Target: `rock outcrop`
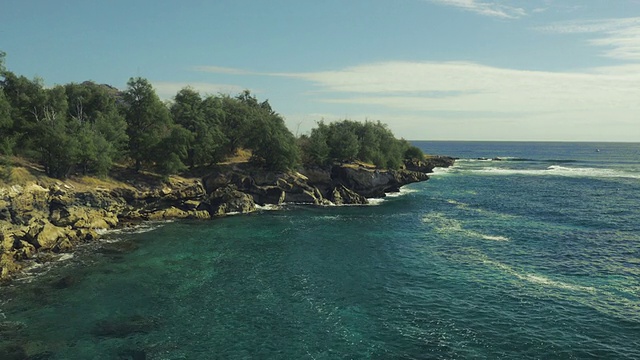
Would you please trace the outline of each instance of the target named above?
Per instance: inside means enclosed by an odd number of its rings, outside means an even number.
[[[363,164],[338,164],[328,167],[303,168],[296,172],[279,172],[267,171],[244,164],[220,166],[210,169],[209,174],[201,179],[174,177],[164,179],[150,174],[124,173],[107,187],[67,181],[35,181],[25,184],[0,187],[0,280],[10,279],[13,274],[21,269],[25,260],[38,260],[42,254],[72,251],[78,244],[96,239],[101,230],[147,221],[157,221],[169,219],[208,219],[230,214],[254,212],[259,205],[288,203],[322,205],[367,204],[367,198],[384,197],[385,193],[397,191],[404,185],[429,179],[427,173],[437,166],[452,166],[454,159],[436,156],[426,161],[409,162],[403,170],[379,170]]]

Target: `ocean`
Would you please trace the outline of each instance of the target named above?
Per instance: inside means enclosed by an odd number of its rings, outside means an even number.
[[[460,157],[453,168],[437,169],[429,181],[403,187],[401,192],[363,206],[321,207],[290,205],[281,210],[228,217],[211,221],[181,221],[149,224],[132,230],[108,233],[102,246],[85,249],[32,279],[0,288],[0,349],[4,354],[26,354],[36,359],[640,359],[640,143],[414,142],[426,152]]]

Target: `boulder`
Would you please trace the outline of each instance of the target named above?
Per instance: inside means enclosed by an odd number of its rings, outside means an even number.
[[[329,195],[328,199],[336,205],[353,204],[367,204],[368,202],[366,198],[347,188],[342,185],[339,185],[332,190]]]
[[[198,199],[204,196],[206,193],[205,189],[200,181],[197,180],[193,181],[179,181],[175,180],[171,182],[171,188],[164,188],[163,190],[164,199],[174,201],[181,200],[183,201],[193,199]]]
[[[44,188],[37,184],[32,183],[24,187],[16,187],[12,190],[17,193],[15,196],[10,197],[10,208],[9,210],[13,223],[21,225],[27,225],[32,218],[43,218],[49,210],[49,190]]]
[[[217,189],[204,201],[201,203],[201,207],[197,210],[207,210],[211,216],[219,216],[231,213],[248,213],[256,210],[255,203],[252,196],[234,189],[231,185],[226,187]]]
[[[254,186],[248,191],[253,197],[255,202],[261,205],[270,204],[280,205],[284,202],[285,198],[285,191],[281,188],[277,186]]]
[[[155,220],[178,219],[182,219],[187,218],[190,216],[189,212],[179,209],[175,207],[169,207],[168,209],[160,210],[151,213],[147,215],[149,220]]]
[[[5,280],[9,279],[12,274],[20,270],[22,267],[14,258],[11,254],[5,252],[0,255],[0,280]]]
[[[39,231],[35,238],[35,243],[32,244],[39,250],[45,250],[54,249],[58,243],[64,240],[68,240],[67,235],[67,229],[65,228],[58,227],[46,221]],[[64,244],[63,247],[67,247]],[[36,227],[40,225],[35,225]]]

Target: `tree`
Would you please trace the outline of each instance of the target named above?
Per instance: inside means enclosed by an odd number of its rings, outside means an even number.
[[[3,91],[0,91],[0,154],[8,155],[12,153],[13,143],[12,139],[10,135],[12,128],[13,122],[11,118],[11,107],[5,96]]]
[[[249,101],[243,101],[238,98],[234,98],[225,95],[221,97],[222,110],[224,113],[221,123],[221,129],[226,138],[224,153],[227,155],[231,155],[238,149],[246,145],[247,134],[250,130],[250,124],[252,115],[252,108],[248,105]]]
[[[329,128],[329,134],[327,142],[330,149],[330,157],[335,160],[340,161],[349,161],[356,160],[360,146],[355,130],[355,122],[345,120],[345,121],[334,123]]]
[[[262,116],[255,119],[252,125],[252,136],[250,139],[251,148],[253,152],[253,161],[264,165],[267,169],[281,171],[293,168],[298,163],[299,157],[298,149],[294,135],[288,129],[285,124],[283,119],[278,114],[270,113],[264,108]]]
[[[157,148],[163,137],[167,135],[167,130],[171,123],[171,118],[168,110],[158,97],[150,83],[145,79],[138,77],[129,79],[127,89],[123,94],[125,119],[128,125],[127,132],[129,139],[129,155],[135,162],[135,169],[139,171],[145,162],[151,162],[154,158],[154,152]]]
[[[4,136],[17,145],[11,151],[22,155],[31,156],[34,148],[33,141],[38,135],[36,128],[39,119],[45,118],[45,111],[48,107],[48,101],[47,94],[40,79],[30,80],[23,76],[18,76],[10,72],[5,70],[2,74],[4,78],[1,84],[4,96],[10,106],[11,130]]]
[[[328,165],[330,161],[330,149],[328,144],[329,128],[323,121],[319,121],[316,128],[312,129],[311,133],[307,138],[301,137],[302,141],[300,147],[302,154],[302,159],[303,163],[320,165],[321,166]]]
[[[363,123],[347,120],[326,124],[320,120],[317,127],[312,130],[310,135],[300,140],[303,161],[308,164],[325,165],[333,161],[349,161],[358,160],[371,163],[381,168],[398,168],[402,166],[404,158],[416,153],[415,148],[408,152],[410,145],[406,140],[396,138],[386,125],[379,121],[375,122],[367,121]]]
[[[114,162],[122,157],[127,145],[126,124],[123,116],[119,113],[116,103],[116,95],[112,89],[104,85],[99,85],[92,82],[85,82],[81,84],[66,84],[65,89],[69,105],[68,110],[69,118],[74,120],[77,131],[76,135],[79,142],[78,162],[83,174],[94,173],[101,175],[106,175]]]
[[[45,91],[46,99],[46,103],[42,109],[35,109],[34,114],[36,122],[33,127],[34,133],[34,150],[39,161],[43,166],[47,175],[52,177],[61,178],[67,177],[76,163],[79,149],[76,124],[70,122],[67,116],[67,110],[68,106],[64,88],[60,86],[55,87]]]
[[[181,126],[188,132],[188,136],[184,138],[187,141],[185,162],[191,167],[198,165],[210,164],[220,159],[222,147],[224,143],[224,137],[220,131],[220,122],[223,116],[222,108],[221,102],[216,98],[210,96],[203,100],[199,93],[189,88],[183,88],[176,94],[174,102],[171,107],[171,111],[175,123]]]

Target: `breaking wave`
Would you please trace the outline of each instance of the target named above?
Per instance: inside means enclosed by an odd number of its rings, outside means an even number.
[[[542,176],[554,176],[577,177],[604,178],[621,178],[640,179],[640,173],[622,171],[613,169],[601,168],[577,168],[565,167],[557,165],[553,165],[543,169],[513,169],[493,167],[483,168],[485,169],[468,170],[471,172],[492,175],[519,175]]]

